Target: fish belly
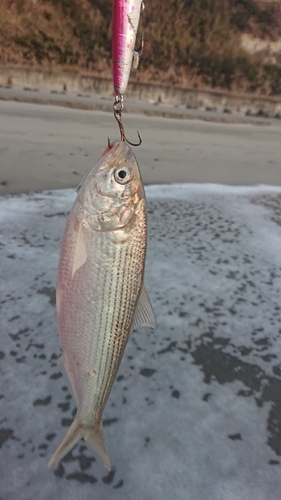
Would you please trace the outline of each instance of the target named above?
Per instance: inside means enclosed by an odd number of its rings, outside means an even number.
[[[101,426],[102,413],[107,400],[127,342],[131,332],[134,315],[143,280],[146,245],[146,216],[144,210],[136,216],[126,229],[106,232],[100,231],[95,232],[84,224],[78,207],[74,206],[68,220],[63,239],[58,272],[57,289],[57,315],[59,336],[63,353],[63,361],[77,400],[77,417],[81,428],[88,429]]]

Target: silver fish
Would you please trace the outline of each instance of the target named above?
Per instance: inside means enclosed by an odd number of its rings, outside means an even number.
[[[63,237],[59,263],[56,294],[58,332],[63,353],[62,360],[73,389],[77,403],[77,414],[65,437],[47,466],[52,466],[66,455],[83,436],[88,446],[103,465],[110,470],[110,461],[103,436],[102,427],[102,414],[123,355],[126,344],[134,327],[139,326],[156,327],[155,318],[143,281],[147,241],[147,222],[144,190],[137,162],[130,148],[125,141],[111,143],[104,152],[96,166],[86,175],[78,189],[78,195],[69,215]]]

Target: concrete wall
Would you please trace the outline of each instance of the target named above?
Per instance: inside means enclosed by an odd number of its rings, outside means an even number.
[[[267,111],[271,114],[281,112],[281,97],[260,97],[251,95],[237,94],[215,90],[205,90],[185,89],[176,87],[130,82],[126,93],[127,97],[136,99],[156,102],[157,101],[167,104],[184,105],[191,108],[204,107],[208,106],[228,108],[234,111],[246,112],[250,108],[253,112],[261,109]],[[22,85],[60,90],[66,85],[69,91],[93,92],[107,96],[113,95],[113,91],[112,80],[89,75],[75,74],[29,67],[18,67],[0,66],[0,83],[5,83],[10,77],[14,85]]]

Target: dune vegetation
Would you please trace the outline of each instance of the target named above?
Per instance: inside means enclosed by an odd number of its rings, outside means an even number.
[[[132,72],[132,78],[139,81],[160,83],[185,87],[204,88],[220,88],[236,91],[268,95],[281,95],[281,49],[272,54],[271,43],[281,41],[281,1],[219,0],[147,0],[141,17],[140,30],[144,32],[145,46],[139,69]],[[111,75],[111,24],[112,0],[0,0],[0,63],[12,65],[29,65],[75,72],[85,72],[106,77]],[[246,50],[241,43],[241,36],[246,34],[254,39],[267,41],[266,48],[257,52]]]

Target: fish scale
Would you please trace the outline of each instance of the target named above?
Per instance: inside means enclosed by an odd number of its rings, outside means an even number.
[[[155,317],[143,283],[147,238],[145,195],[137,163],[131,150],[125,142],[121,141],[109,146],[98,163],[86,176],[78,189],[78,195],[69,215],[63,237],[58,270],[57,289],[57,317],[59,337],[63,353],[62,359],[77,400],[77,414],[64,439],[49,462],[50,467],[59,460],[83,437],[98,459],[110,470],[110,463],[102,432],[102,413],[108,398],[128,340],[134,326],[148,326],[155,327]]]
[[[90,310],[84,308],[80,302],[70,315],[60,336],[63,350],[66,350],[69,342],[68,329],[77,325],[78,332],[81,328],[80,324],[84,324],[83,334],[91,331],[95,335],[88,335],[90,343],[87,347],[85,360],[80,358],[81,354],[84,358],[84,349],[81,350],[80,337],[74,336],[71,351],[75,352],[75,361],[79,363],[79,367],[83,367],[83,373],[93,370],[98,374],[96,380],[90,378],[89,389],[91,397],[95,386],[95,390],[91,406],[88,411],[101,406],[100,395],[103,395],[104,405],[107,398],[107,388],[110,380],[117,370],[125,345],[127,340],[124,336],[124,332],[129,332],[134,312],[134,306],[140,289],[142,277],[138,276],[137,272],[133,272],[133,268],[138,268],[137,264],[144,260],[145,255],[141,251],[141,246],[136,239],[131,238],[125,248],[123,242],[120,249],[114,241],[109,242],[107,233],[100,233],[94,236],[94,245],[90,242],[89,247],[94,246],[94,255],[91,260],[92,268],[84,270],[94,288],[98,289],[100,294],[99,299]],[[81,373],[77,381],[72,382],[76,393],[81,394],[80,385],[84,383],[84,377]],[[128,277],[125,284],[116,274],[116,269],[122,269],[126,267]],[[103,264],[104,253],[108,253],[109,244],[112,263],[104,269]],[[99,364],[94,363],[90,364],[86,362],[87,358],[93,360],[93,351],[99,352]],[[82,292],[73,287],[74,296]],[[83,401],[87,401],[87,393],[84,387],[84,394]],[[128,247],[130,251],[130,259],[128,259]],[[81,295],[81,301],[84,301],[85,297]],[[116,324],[120,325],[116,331]],[[70,379],[74,370],[71,370]],[[103,307],[107,302],[107,308]],[[70,359],[67,364],[71,363]]]
[[[128,265],[127,252],[122,249],[120,257],[115,260],[117,268],[127,265],[128,275],[132,277],[131,282],[126,282],[125,286],[120,278],[115,282],[111,281],[112,291],[111,296],[114,303],[114,309],[118,313],[112,316],[107,312],[107,324],[103,331],[108,331],[108,341],[102,337],[104,351],[100,357],[105,361],[104,369],[99,370],[100,373],[106,373],[107,377],[103,379],[101,385],[98,378],[96,391],[98,395],[103,394],[102,400],[97,399],[95,402],[97,406],[104,406],[108,397],[112,378],[114,379],[122,357],[124,349],[130,333],[131,325],[133,319],[134,307],[140,289],[142,277],[132,273],[133,262],[133,258],[131,258]],[[134,244],[135,256],[136,261],[142,260],[144,257],[140,252],[139,246]],[[109,303],[111,302],[109,297]]]

